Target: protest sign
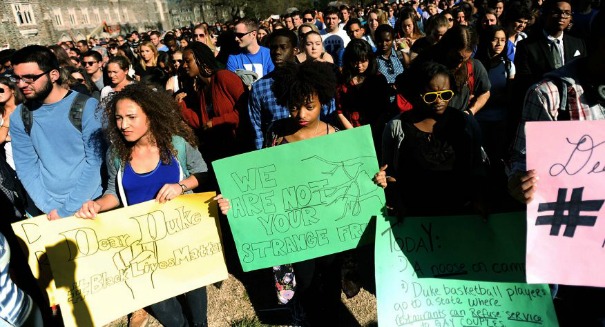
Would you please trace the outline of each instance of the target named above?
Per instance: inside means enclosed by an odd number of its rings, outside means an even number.
[[[526,124],[527,152],[527,169],[536,169],[539,179],[534,199],[527,205],[527,280],[531,283],[558,283],[563,284],[605,287],[605,251],[605,211],[603,207],[605,186],[605,121],[568,121],[564,122],[531,122]]]
[[[38,282],[41,288],[46,290],[49,300],[51,306],[56,305],[55,294],[56,289],[49,262],[46,254],[44,234],[47,229],[49,222],[46,215],[42,215],[35,218],[22,220],[11,225],[16,236],[20,239],[20,243],[23,251],[27,255],[28,263],[33,275]]]
[[[62,310],[63,319],[66,326],[100,326],[138,309],[157,302],[224,279],[228,277],[217,227],[217,207],[211,200],[215,193],[181,195],[165,204],[151,201],[101,214],[93,220],[72,217],[50,222],[45,229],[46,248],[57,287],[56,296]]]
[[[375,246],[378,320],[380,326],[501,326],[505,327],[534,325],[553,326],[558,325],[548,285],[530,285],[523,282],[524,236],[524,214],[499,214],[490,216],[485,222],[478,216],[434,217],[407,217],[398,222],[397,218],[377,218]]]
[[[379,169],[369,126],[365,126],[303,141],[282,145],[216,161],[213,164],[223,196],[230,200],[231,206],[228,217],[243,269],[247,271],[314,258],[354,248],[359,244],[372,216],[380,214],[385,202],[383,189],[372,182],[372,178]]]

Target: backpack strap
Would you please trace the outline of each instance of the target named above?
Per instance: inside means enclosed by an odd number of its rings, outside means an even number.
[[[22,105],[21,112],[21,117],[24,127],[25,131],[29,136],[30,134],[33,122],[33,116],[31,111],[28,105],[24,102]]]
[[[75,98],[72,103],[70,108],[69,119],[72,124],[78,131],[82,132],[82,121],[83,111],[86,103],[90,97],[86,95],[81,93],[77,93]]]
[[[86,95],[81,93],[77,93],[71,105],[69,115],[69,119],[73,126],[80,132],[82,132],[82,121],[83,111],[86,103],[90,97]],[[21,116],[25,131],[29,135],[30,135],[33,123],[33,114],[31,109],[26,102],[23,102],[21,110]]]
[[[468,85],[471,96],[472,95],[474,91],[475,81],[474,71],[472,61],[472,59],[468,59],[466,63],[467,72],[468,80]]]

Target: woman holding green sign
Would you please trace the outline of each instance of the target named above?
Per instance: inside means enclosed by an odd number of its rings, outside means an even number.
[[[126,206],[153,200],[163,203],[185,193],[189,193],[207,178],[207,166],[196,147],[196,140],[193,132],[180,117],[177,103],[166,93],[154,91],[140,84],[132,84],[112,96],[105,108],[104,116],[107,136],[111,144],[107,157],[108,185],[105,194],[99,199],[84,203],[75,216],[82,218],[94,218],[98,213],[113,209],[121,205]],[[184,294],[192,316],[189,323],[178,300],[175,297],[150,305],[155,317],[165,326],[207,326],[207,296],[205,286]],[[154,244],[140,244],[153,255]]]
[[[288,107],[290,111],[290,117],[276,122],[270,127],[265,140],[265,148],[305,140],[334,133],[338,131],[334,126],[320,120],[321,106],[330,102],[335,95],[337,83],[336,77],[330,64],[319,62],[307,61],[299,65],[289,64],[273,72],[274,81],[272,88],[278,104]],[[340,304],[341,284],[341,262],[339,254],[334,254],[291,264],[273,267],[276,289],[279,302],[288,305],[291,311],[294,325],[313,326],[338,326],[338,308]],[[216,198],[222,213],[226,215],[231,208],[228,200],[219,195]]]
[[[448,105],[455,93],[451,88],[455,86],[454,77],[446,66],[434,62],[415,62],[403,75],[397,88],[413,106],[411,110],[400,114],[388,123],[383,134],[383,154],[382,163],[389,166],[388,175],[393,177],[393,194],[386,201],[395,206],[398,215],[450,215],[467,213],[475,208],[481,209],[485,175],[479,125],[472,115],[452,108]]]

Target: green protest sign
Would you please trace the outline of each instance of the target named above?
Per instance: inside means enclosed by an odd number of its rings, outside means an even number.
[[[400,222],[395,218],[378,217],[376,229],[376,278],[379,326],[500,326],[504,327],[533,325],[554,326],[558,325],[548,285],[542,284],[529,285],[525,283],[524,263],[525,253],[525,213],[491,215],[486,222],[477,216],[437,217],[407,217]]]
[[[372,216],[379,215],[385,203],[384,191],[372,182],[372,177],[379,169],[369,127],[361,127],[320,137],[252,152],[216,161],[213,164],[222,194],[231,201],[231,209],[228,218],[243,269],[247,271],[310,259],[354,248],[360,243]]]

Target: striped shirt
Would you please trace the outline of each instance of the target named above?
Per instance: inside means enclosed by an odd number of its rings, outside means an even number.
[[[0,233],[0,326],[5,325],[2,323],[8,323],[9,326],[21,326],[29,316],[33,304],[31,298],[14,284],[10,277],[9,272],[10,250],[8,243],[4,235]]]

